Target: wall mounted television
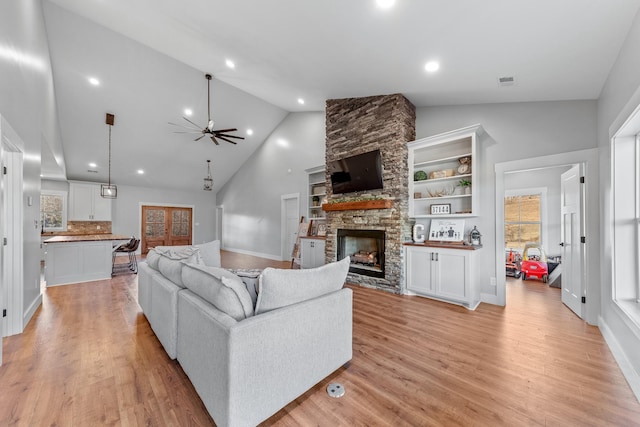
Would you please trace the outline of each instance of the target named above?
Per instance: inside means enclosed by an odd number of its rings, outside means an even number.
[[[372,151],[332,161],[328,164],[328,168],[333,194],[340,194],[373,190],[383,188],[382,171],[382,162],[380,150]]]

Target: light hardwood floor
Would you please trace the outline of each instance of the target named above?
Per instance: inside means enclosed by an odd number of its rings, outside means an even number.
[[[354,286],[354,355],[349,367],[340,369],[263,424],[283,426],[386,426],[475,425],[480,426],[565,425],[640,425],[640,405],[629,388],[597,328],[584,323],[561,305],[559,291],[539,282],[510,281],[506,308],[483,304],[475,311],[418,297],[400,296]],[[92,426],[96,425],[209,426],[214,424],[177,361],[169,360],[136,303],[137,275],[123,275],[110,280],[45,289],[43,304],[22,335],[4,338],[4,364],[0,369],[0,426]],[[224,252],[223,265],[236,268],[290,265]],[[340,399],[330,398],[325,391],[326,385],[335,380],[346,386],[346,395]]]

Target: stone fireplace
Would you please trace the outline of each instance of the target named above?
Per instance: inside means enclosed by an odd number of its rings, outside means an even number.
[[[382,159],[383,188],[363,193],[331,195],[331,186],[327,185],[327,193],[330,200],[356,201],[370,197],[382,198],[390,201],[390,207],[369,209],[363,208],[327,211],[327,233],[325,251],[325,262],[333,262],[347,255],[352,256],[352,264],[347,280],[348,282],[398,293],[402,292],[403,250],[402,243],[410,239],[411,233],[408,215],[408,158],[407,142],[415,140],[415,107],[401,94],[331,100],[326,101],[326,165],[333,161],[379,149]],[[354,262],[353,254],[359,254],[355,257],[360,262]],[[375,262],[371,262],[369,256],[377,258]],[[331,180],[327,172],[327,183]],[[369,238],[363,235],[369,232]]]
[[[347,256],[351,256],[350,272],[367,276],[385,278],[385,231],[381,230],[359,230],[339,229],[337,232],[337,259],[342,259]]]

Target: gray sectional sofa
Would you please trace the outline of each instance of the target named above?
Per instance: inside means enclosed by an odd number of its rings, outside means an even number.
[[[210,246],[192,247],[157,248],[149,253],[147,261],[140,264],[138,278],[138,301],[154,332],[170,357],[177,360],[187,374],[217,426],[253,426],[265,420],[352,359],[352,290],[343,287],[349,265],[349,259],[308,270],[293,270],[265,269],[259,278],[259,290],[255,306],[241,278],[219,267],[219,257],[208,257],[212,251]]]

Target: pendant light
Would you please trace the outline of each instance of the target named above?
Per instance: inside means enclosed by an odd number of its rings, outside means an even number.
[[[213,181],[210,170],[210,164],[211,160],[207,160],[207,175],[204,179],[204,183],[203,190],[208,191],[212,191],[213,185]]]
[[[112,185],[110,179],[111,157],[111,129],[114,124],[114,115],[107,113],[106,116],[106,123],[109,127],[108,148],[109,146],[108,155],[108,184],[101,184],[101,197],[111,199],[117,198],[117,189],[116,184]]]

